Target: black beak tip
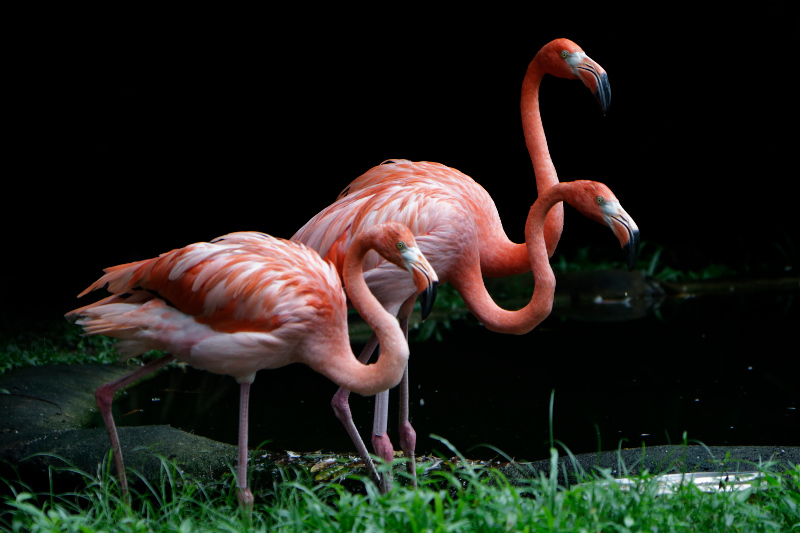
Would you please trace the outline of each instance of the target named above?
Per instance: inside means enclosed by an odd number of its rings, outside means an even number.
[[[629,242],[623,247],[623,251],[627,257],[627,262],[628,270],[631,271],[633,270],[635,266],[638,253],[639,245],[640,240],[638,231],[633,231],[631,235]]]
[[[610,105],[611,92],[607,74],[603,73],[600,77],[597,89],[594,94],[595,98],[600,106],[602,112],[604,116],[607,116],[609,111]]]
[[[434,281],[429,285],[427,289],[420,294],[421,304],[421,312],[423,320],[427,319],[433,307],[437,292],[438,282]]]

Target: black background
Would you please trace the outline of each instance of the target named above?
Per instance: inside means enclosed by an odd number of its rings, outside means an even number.
[[[14,313],[39,309],[60,313],[79,303],[72,298],[100,275],[103,267],[143,258],[232,231],[256,230],[287,238],[336,197],[348,182],[387,158],[436,161],[460,169],[483,185],[495,199],[509,237],[520,243],[527,209],[535,198],[534,180],[519,121],[519,91],[526,67],[540,47],[557,36],[571,38],[608,71],[612,92],[611,112],[604,117],[588,90],[579,82],[546,77],[541,87],[541,108],[551,153],[561,180],[593,179],[607,183],[639,225],[644,242],[665,247],[663,259],[676,268],[697,269],[717,261],[745,271],[788,271],[797,258],[796,81],[797,24],[786,2],[765,2],[745,10],[672,7],[631,10],[550,6],[419,9],[403,7],[345,11],[341,7],[245,11],[225,10],[33,13],[20,18],[7,85],[15,91],[6,101],[10,134],[3,200],[5,309]],[[560,253],[588,245],[618,254],[608,231],[568,209]]]

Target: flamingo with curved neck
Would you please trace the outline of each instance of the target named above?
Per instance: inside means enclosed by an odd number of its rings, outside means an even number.
[[[345,227],[333,218],[323,214],[338,204],[347,205],[356,212],[365,213],[347,200],[354,197],[361,198],[366,189],[396,186],[409,180],[429,178],[461,198],[464,208],[470,210],[475,223],[480,274],[486,277],[500,277],[527,272],[531,265],[526,245],[513,243],[506,235],[494,202],[485,190],[468,176],[456,170],[437,163],[389,160],[352,181],[339,195],[335,203],[310,221],[293,236],[292,240],[307,243],[322,253],[330,255],[329,249],[346,232]],[[549,153],[539,107],[539,87],[545,74],[568,79],[578,79],[593,93],[605,115],[610,103],[610,87],[605,70],[586,55],[578,45],[567,39],[555,39],[541,48],[530,63],[523,80],[520,103],[523,131],[533,166],[539,195],[558,182],[557,174]],[[388,400],[385,392],[376,398],[376,420],[373,432],[373,445],[377,454],[388,459],[394,454],[386,433]],[[367,450],[353,423],[348,402],[348,391],[342,389],[333,397],[332,406],[367,464],[372,465]],[[408,470],[413,470],[413,453],[416,437],[408,419],[408,378],[406,374],[400,386],[401,404],[400,437],[401,447],[411,459]],[[552,256],[563,230],[563,205],[558,204],[550,212],[545,223],[544,236],[548,257]],[[403,303],[384,296],[378,297],[390,312],[398,313],[398,319],[405,332],[414,301]],[[358,358],[367,363],[378,344],[377,339],[373,334]],[[391,215],[382,215],[384,220],[412,220],[405,214],[398,211],[396,219]],[[406,208],[404,201],[386,207],[401,211]],[[418,231],[418,221],[414,220],[410,226],[417,236],[424,235]],[[348,215],[337,209],[337,218],[351,220]],[[338,245],[332,254],[342,255],[345,249]],[[381,479],[382,488],[388,491],[388,480]],[[371,465],[373,476],[377,475]]]
[[[482,239],[486,234],[486,220],[492,220],[500,227],[496,209],[485,191],[465,176],[459,187],[438,179],[442,165],[428,164],[432,172],[421,176],[418,164],[413,174],[361,188],[322,211],[292,238],[309,245],[338,266],[358,234],[376,224],[391,220],[407,225],[416,236],[417,241],[442,282],[452,282],[471,312],[488,328],[499,332],[520,334],[530,331],[550,313],[555,280],[549,266],[544,233],[547,213],[562,200],[571,203],[587,216],[607,225],[612,229],[623,247],[627,247],[629,268],[633,267],[637,251],[638,229],[608,188],[596,182],[557,183],[549,188],[534,202],[527,219],[525,249],[529,267],[535,274],[536,287],[531,303],[520,311],[507,311],[497,306],[488,293],[483,282]],[[412,286],[395,273],[393,266],[374,258],[366,258],[364,277],[370,289],[389,312],[397,315],[404,331],[416,297]],[[372,441],[376,454],[388,461],[393,457],[393,448],[386,434],[387,416],[386,392],[376,399],[376,419]],[[416,435],[408,420],[408,373],[401,380],[400,445],[408,458],[412,474]],[[332,401],[334,409],[367,464],[371,465],[368,452],[352,420],[347,391],[339,390]],[[373,336],[362,351],[359,360],[366,363],[380,340]],[[385,166],[400,172],[407,162],[399,161]],[[388,478],[380,478],[382,490],[389,490]]]
[[[395,386],[403,376],[409,352],[406,338],[393,314],[388,313],[367,288],[361,266],[371,249],[391,264],[402,269],[423,300],[423,314],[428,314],[435,298],[437,275],[420,251],[410,230],[395,222],[368,227],[353,243],[344,258],[343,273],[350,300],[378,337],[386,355],[373,365],[359,364],[350,348],[346,299],[337,269],[306,246],[255,232],[232,233],[207,243],[196,243],[147,260],[112,267],[79,296],[105,286],[113,295],[70,312],[66,317],[76,317],[87,335],[100,334],[120,339],[116,346],[126,359],[156,348],[169,354],[97,389],[96,398],[108,431],[124,498],[129,494],[120,445],[110,405],[115,392],[176,359],[200,369],[233,376],[240,384],[239,455],[237,477],[239,499],[243,507],[251,510],[254,498],[247,485],[247,417],[250,385],[259,369],[274,369],[294,362],[304,363],[345,389],[369,396]]]
[[[467,307],[487,329],[500,333],[525,334],[537,326],[551,313],[555,288],[555,277],[548,261],[545,235],[548,214],[563,201],[578,209],[584,215],[602,224],[609,226],[619,241],[627,256],[628,265],[631,270],[635,263],[639,237],[638,228],[632,218],[625,212],[612,192],[602,183],[583,180],[556,184],[544,191],[534,203],[529,212],[525,228],[526,248],[535,283],[531,301],[520,310],[510,311],[500,308],[486,290],[480,270],[473,267],[457,268],[454,276],[448,272],[448,277],[441,280],[452,283],[463,299]]]

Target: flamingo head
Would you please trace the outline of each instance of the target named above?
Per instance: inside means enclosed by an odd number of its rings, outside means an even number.
[[[438,278],[434,270],[417,245],[413,234],[407,226],[398,223],[390,222],[374,227],[382,233],[375,249],[380,255],[397,266],[407,270],[412,276],[420,298],[422,318],[426,319],[432,309],[436,295],[438,283]]]
[[[586,216],[610,228],[618,239],[627,258],[627,265],[629,270],[634,270],[639,244],[639,231],[637,225],[622,207],[612,191],[602,183],[590,181],[576,181],[570,183],[569,193],[565,198],[567,202],[574,206]]]
[[[592,92],[599,104],[604,115],[608,112],[610,104],[610,86],[606,71],[596,62],[587,56],[580,47],[569,39],[560,38],[552,41],[545,45],[537,54],[536,59],[542,63],[544,71],[558,77],[569,79],[579,79]]]

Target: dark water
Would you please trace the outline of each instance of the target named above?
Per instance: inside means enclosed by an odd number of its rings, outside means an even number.
[[[591,323],[554,314],[531,333],[519,337],[488,332],[470,316],[442,330],[442,342],[413,343],[410,362],[412,422],[418,433],[418,454],[444,448],[428,436],[433,433],[447,438],[460,450],[475,458],[489,458],[495,453],[487,448],[469,449],[485,442],[520,460],[546,459],[549,445],[549,403],[551,391],[555,390],[554,436],[576,453],[614,449],[622,442],[623,447],[681,443],[684,434],[707,445],[800,445],[800,377],[798,291],[739,296],[735,294],[669,300],[641,319]],[[252,446],[268,440],[267,448],[300,451],[352,452],[352,446],[328,404],[337,387],[305,366],[296,365],[277,370],[260,372],[252,388],[250,438]],[[189,369],[167,371],[132,389],[117,403],[119,425],[166,424],[235,445],[237,437],[238,387],[232,378]],[[354,395],[350,398],[356,422],[367,438],[372,421],[372,400]],[[396,443],[396,392],[391,393],[390,435]]]

